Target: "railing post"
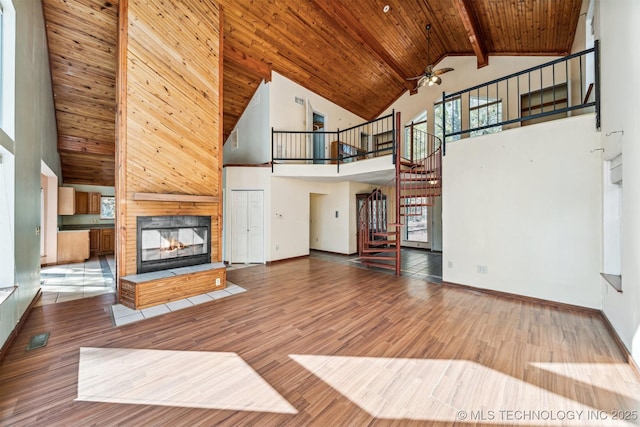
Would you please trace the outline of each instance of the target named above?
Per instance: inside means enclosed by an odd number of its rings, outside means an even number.
[[[442,110],[443,108],[442,117],[442,156],[446,155],[446,104],[445,95],[446,97],[445,91],[443,91],[442,96]]]
[[[396,161],[396,153],[398,150],[397,148],[398,140],[396,132],[396,124],[397,120],[396,119],[395,110],[392,110],[392,133],[393,137],[392,152],[392,160],[395,165]]]
[[[336,154],[337,156],[337,173],[341,172],[340,171],[341,150],[340,149],[340,132],[339,127],[336,132],[337,138]]]
[[[600,129],[601,127],[600,101],[600,41],[595,39],[594,48],[594,53],[595,71],[594,75],[595,83],[595,99],[596,121],[596,129]]]
[[[401,225],[400,227],[401,219],[400,215],[401,211],[401,181],[400,177],[401,171],[401,155],[400,150],[398,147],[395,168],[396,168],[395,191],[395,215],[394,224],[395,234],[396,254],[395,252],[396,259],[395,274],[399,277],[401,270]],[[401,113],[398,111],[395,124],[395,133],[394,133],[399,145],[401,124]],[[389,222],[387,219],[387,225]]]
[[[274,171],[274,129],[272,126],[271,131],[271,155],[272,161],[271,159],[271,164],[272,174]]]

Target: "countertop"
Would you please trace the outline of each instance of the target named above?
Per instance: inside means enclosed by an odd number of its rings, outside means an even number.
[[[110,228],[114,228],[114,224],[74,224],[72,225],[62,225],[59,227],[59,231],[67,231],[84,230]]]

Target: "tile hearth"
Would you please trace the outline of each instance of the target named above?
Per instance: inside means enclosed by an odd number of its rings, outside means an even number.
[[[119,326],[157,316],[163,314],[211,301],[223,298],[246,291],[247,290],[231,282],[227,281],[227,288],[211,292],[184,299],[139,310],[134,310],[121,304],[116,304],[111,307],[113,316],[114,326]]]

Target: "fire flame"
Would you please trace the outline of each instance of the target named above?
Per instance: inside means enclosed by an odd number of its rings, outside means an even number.
[[[183,249],[187,246],[186,245],[182,243],[177,239],[173,238],[168,242],[163,244],[161,248],[161,252],[171,252],[179,249]]]

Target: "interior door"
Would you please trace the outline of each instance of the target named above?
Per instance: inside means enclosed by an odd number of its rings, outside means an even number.
[[[323,164],[325,156],[325,146],[324,123],[324,116],[313,111],[313,118],[312,116],[313,124],[313,164]]]
[[[260,263],[264,262],[264,210],[263,191],[247,191],[248,195],[248,250],[248,263]]]
[[[232,191],[232,252],[231,263],[248,263],[248,235],[249,231],[248,222],[248,196],[246,191]]]
[[[264,263],[264,198],[263,191],[246,191],[232,191],[232,236],[231,263]]]

